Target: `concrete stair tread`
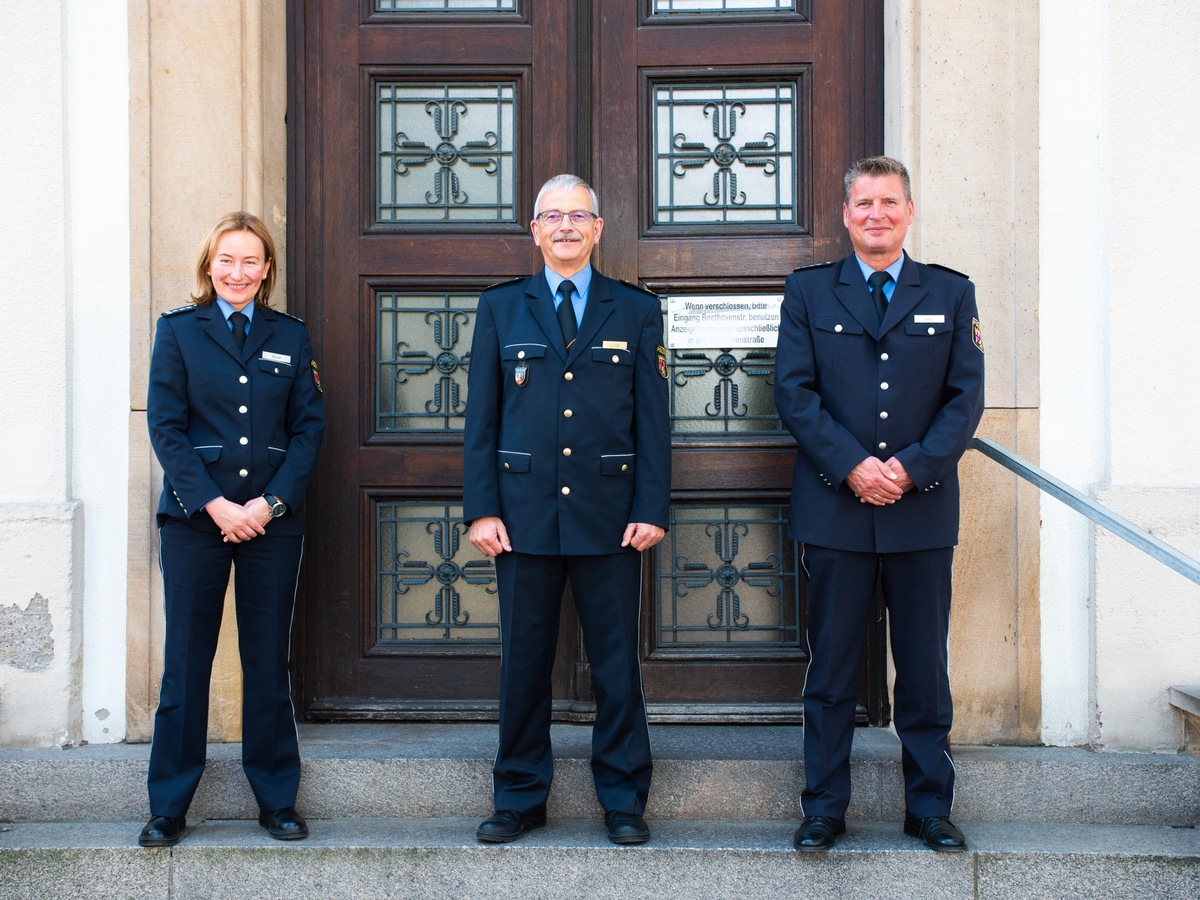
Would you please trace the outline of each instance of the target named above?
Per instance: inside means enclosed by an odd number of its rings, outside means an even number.
[[[148,851],[135,845],[142,822],[20,823],[0,832],[0,894],[7,900],[44,900],[49,896],[144,898],[287,898],[294,900],[445,898],[612,900],[658,896],[703,900],[734,897],[775,898],[971,898],[975,900],[1023,897],[1193,899],[1200,895],[1200,832],[1161,826],[1061,826],[1015,822],[961,822],[971,846],[967,853],[935,853],[902,833],[898,822],[851,823],[849,832],[829,854],[800,854],[791,849],[792,821],[653,821],[650,843],[621,848],[608,843],[597,819],[557,820],[509,845],[481,845],[473,839],[478,817],[429,819],[310,819],[312,837],[298,842],[274,842],[252,820],[209,820],[196,824],[175,848]]]
[[[478,817],[414,818],[308,819],[312,835],[304,841],[275,842],[251,819],[216,819],[190,823],[184,840],[171,850],[176,853],[205,849],[254,849],[312,852],[329,849],[418,850],[469,849],[481,852],[586,849],[616,852],[675,851],[721,851],[795,854],[790,841],[797,822],[749,820],[651,820],[652,840],[645,845],[618,847],[608,842],[599,819],[551,819],[545,828],[535,830],[509,845],[484,845],[474,840]],[[969,839],[968,854],[1011,853],[1039,854],[1130,855],[1191,858],[1200,863],[1200,829],[1164,826],[1095,825],[1012,822],[972,822],[955,819]],[[143,820],[124,822],[25,822],[0,826],[0,854],[22,849],[124,849],[147,852],[135,844]],[[832,853],[931,853],[918,840],[904,835],[899,822],[852,822]],[[949,859],[962,854],[936,854],[937,858]]]

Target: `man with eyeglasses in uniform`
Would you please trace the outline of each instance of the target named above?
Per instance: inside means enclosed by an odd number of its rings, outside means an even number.
[[[595,271],[589,260],[604,228],[594,191],[575,175],[559,175],[546,182],[537,196],[530,232],[546,263],[535,275],[491,286],[480,296],[470,361],[464,447],[464,516],[472,545],[495,561],[502,644],[498,750],[493,769],[494,814],[477,827],[478,841],[503,844],[544,825],[553,769],[551,741],[551,681],[564,587],[569,580],[582,629],[596,702],[591,769],[609,840],[618,844],[643,844],[651,835],[643,816],[651,780],[652,762],[640,668],[641,553],[662,541],[668,522],[670,478],[667,371],[660,300],[653,294]]]

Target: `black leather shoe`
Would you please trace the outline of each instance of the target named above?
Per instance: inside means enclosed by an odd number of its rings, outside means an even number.
[[[806,816],[794,834],[793,843],[796,850],[808,852],[817,851],[826,851],[833,847],[838,836],[845,833],[845,819],[822,816]]]
[[[604,814],[608,840],[615,844],[642,844],[650,839],[650,829],[642,816],[634,813],[619,811],[608,811]]]
[[[516,840],[527,831],[545,826],[547,817],[543,814],[522,813],[514,810],[500,810],[479,825],[476,835],[478,841],[489,843],[506,843]]]
[[[294,807],[286,807],[272,812],[260,812],[259,819],[260,826],[267,829],[271,837],[280,840],[299,840],[308,837],[309,829],[303,816],[298,813]]]
[[[906,814],[904,825],[904,834],[919,838],[927,846],[934,850],[954,852],[966,850],[966,843],[964,835],[947,817],[935,816],[918,819]]]
[[[186,817],[153,816],[144,827],[140,833],[138,840],[139,845],[143,847],[161,847],[172,846],[181,840],[186,824]]]

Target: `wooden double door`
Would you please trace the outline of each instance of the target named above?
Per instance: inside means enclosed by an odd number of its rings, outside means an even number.
[[[463,428],[475,303],[480,290],[495,281],[533,273],[543,262],[528,233],[534,197],[544,179],[564,171],[579,174],[596,188],[606,229],[593,262],[600,271],[658,292],[667,311],[673,449],[672,520],[667,540],[643,559],[644,682],[651,716],[666,721],[797,721],[805,670],[804,583],[799,550],[784,534],[794,444],[778,422],[771,397],[774,363],[770,313],[792,268],[848,252],[841,216],[841,175],[850,161],[881,149],[882,0],[294,0],[290,7],[290,195],[288,241],[290,303],[309,322],[322,372],[329,427],[309,502],[310,532],[295,632],[299,707],[308,719],[400,718],[483,719],[496,717],[499,647],[494,569],[467,541],[461,517]],[[572,606],[566,602],[554,678],[556,716],[585,721],[592,711],[588,668]],[[881,633],[868,639],[860,720],[885,718]],[[729,310],[767,309],[759,328],[712,330]]]

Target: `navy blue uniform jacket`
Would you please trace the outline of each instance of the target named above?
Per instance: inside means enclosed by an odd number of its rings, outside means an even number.
[[[984,405],[984,357],[973,284],[958,272],[914,262],[907,254],[882,325],[856,259],[799,269],[787,278],[778,344],[775,398],[780,417],[799,445],[794,471],[789,533],[794,539],[838,550],[891,553],[948,547],[958,543],[959,495],[957,465],[980,420]],[[892,505],[877,507],[859,502],[844,479],[869,454],[884,460],[896,456],[917,486]]]
[[[578,336],[568,352],[564,347],[545,273],[491,287],[480,296],[470,359],[468,407],[465,434],[464,519],[501,516],[515,552],[545,555],[594,555],[618,553],[627,524],[638,521],[667,528],[670,484],[670,442],[664,357],[661,370],[657,359],[663,339],[663,318],[658,297],[634,286],[607,278],[595,270]]]
[[[325,424],[323,398],[318,388],[311,347],[303,321],[266,307],[257,307],[241,354],[236,350],[228,324],[215,302],[201,306],[184,306],[159,317],[150,370],[147,415],[151,443],[164,472],[164,486],[156,515],[160,525],[168,518],[181,519],[202,530],[220,531],[202,507],[220,495],[240,505],[267,491],[287,502],[289,512],[268,524],[268,534],[302,534],[304,530],[303,498],[315,464]]]

